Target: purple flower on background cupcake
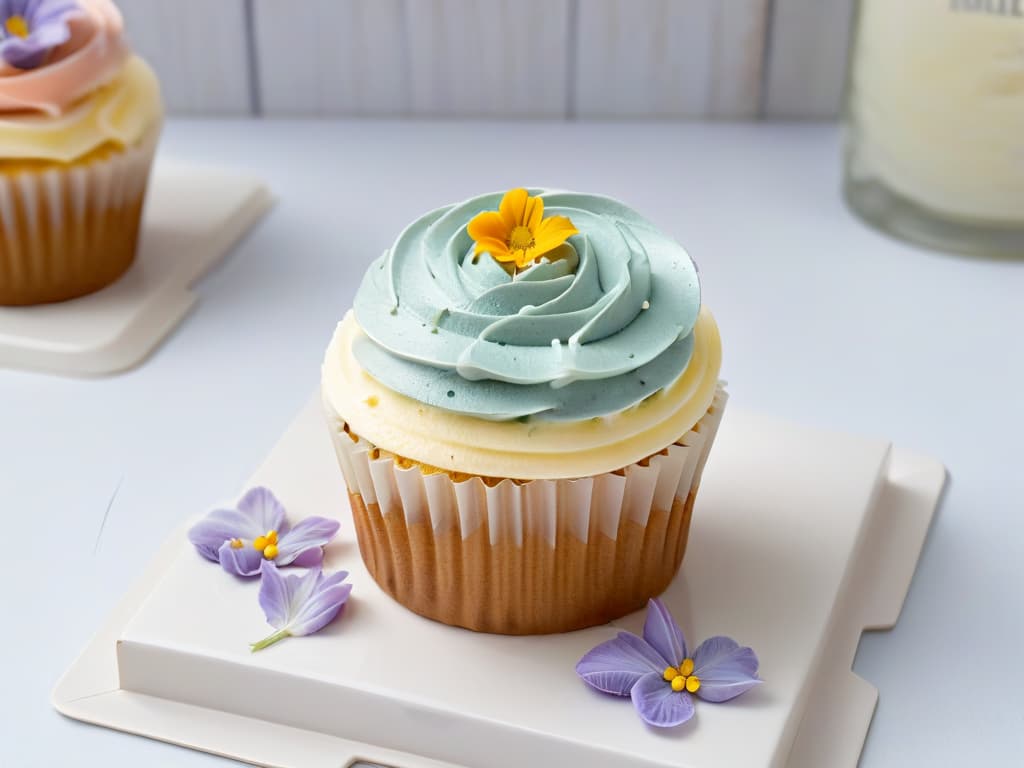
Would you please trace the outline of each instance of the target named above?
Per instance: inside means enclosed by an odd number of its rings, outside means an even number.
[[[75,0],[0,0],[0,57],[8,64],[19,69],[33,69],[44,63],[50,51],[68,41],[71,35],[69,19],[84,12]]]
[[[323,560],[323,547],[337,534],[339,522],[321,517],[307,517],[293,526],[289,525],[284,507],[268,488],[257,487],[248,491],[233,509],[216,509],[189,530],[188,538],[203,557],[218,563],[228,572],[238,576],[249,577],[258,575],[264,562],[271,561],[278,566],[293,565],[307,567],[318,565]]]
[[[720,636],[712,637],[700,644],[691,656],[688,652],[683,632],[660,599],[651,599],[641,638],[626,631],[592,649],[577,663],[576,672],[589,686],[605,693],[631,697],[634,707],[643,721],[653,726],[668,727],[679,725],[689,720],[694,714],[693,695],[710,702],[724,702],[740,695],[761,682],[757,675],[758,660],[752,649],[740,646],[731,638]]]
[[[260,568],[261,578],[259,601],[268,623],[278,631],[261,640],[250,645],[253,652],[263,649],[287,637],[303,636],[315,633],[334,620],[349,597],[353,585],[343,583],[349,574],[344,570],[326,576],[319,568],[311,569],[301,576],[283,576],[270,561],[262,561]]]

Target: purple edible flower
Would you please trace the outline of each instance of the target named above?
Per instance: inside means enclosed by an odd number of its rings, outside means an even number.
[[[630,697],[641,719],[652,726],[671,727],[687,722],[694,714],[693,694],[706,701],[723,702],[738,696],[761,682],[757,676],[758,660],[751,648],[739,646],[733,639],[721,636],[712,637],[700,644],[692,655],[688,654],[683,632],[660,599],[651,599],[641,638],[623,631],[615,638],[599,645],[586,654],[576,666],[577,674],[590,686],[605,693]]]
[[[220,563],[225,570],[235,575],[249,577],[259,575],[262,562],[269,560],[280,566],[292,564],[305,567],[317,565],[323,560],[323,547],[337,534],[339,522],[320,517],[307,517],[292,527],[287,522],[285,509],[269,489],[261,486],[248,491],[242,498],[235,509],[216,509],[189,530],[188,537],[199,553],[208,559]]]
[[[263,649],[287,637],[308,635],[319,631],[336,617],[347,600],[353,585],[341,583],[348,577],[348,572],[340,571],[326,576],[319,568],[311,569],[303,576],[282,576],[275,565],[265,560],[261,565],[261,580],[259,601],[268,623],[278,631],[261,640],[250,645],[253,652]]]
[[[19,69],[33,69],[44,63],[50,51],[69,40],[71,34],[68,22],[71,18],[83,12],[80,6],[73,0],[0,0],[0,57],[10,65]]]

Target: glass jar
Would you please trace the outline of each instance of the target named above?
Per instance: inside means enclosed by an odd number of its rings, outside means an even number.
[[[998,257],[1024,257],[1024,0],[859,0],[847,94],[844,194],[850,207],[870,223],[897,236],[935,248]]]

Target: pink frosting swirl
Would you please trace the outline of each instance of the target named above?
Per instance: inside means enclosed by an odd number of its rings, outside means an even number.
[[[20,70],[0,62],[0,113],[9,112],[34,111],[56,116],[83,97],[109,81],[117,74],[128,54],[128,48],[123,36],[123,21],[120,13],[111,0],[78,0],[83,12],[69,20],[71,35],[68,41],[54,50],[46,64],[34,69]]]

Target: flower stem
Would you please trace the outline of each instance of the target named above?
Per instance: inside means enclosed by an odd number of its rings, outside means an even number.
[[[286,630],[280,630],[257,642],[250,644],[251,652],[255,652],[266,648],[290,636],[290,632]]]

